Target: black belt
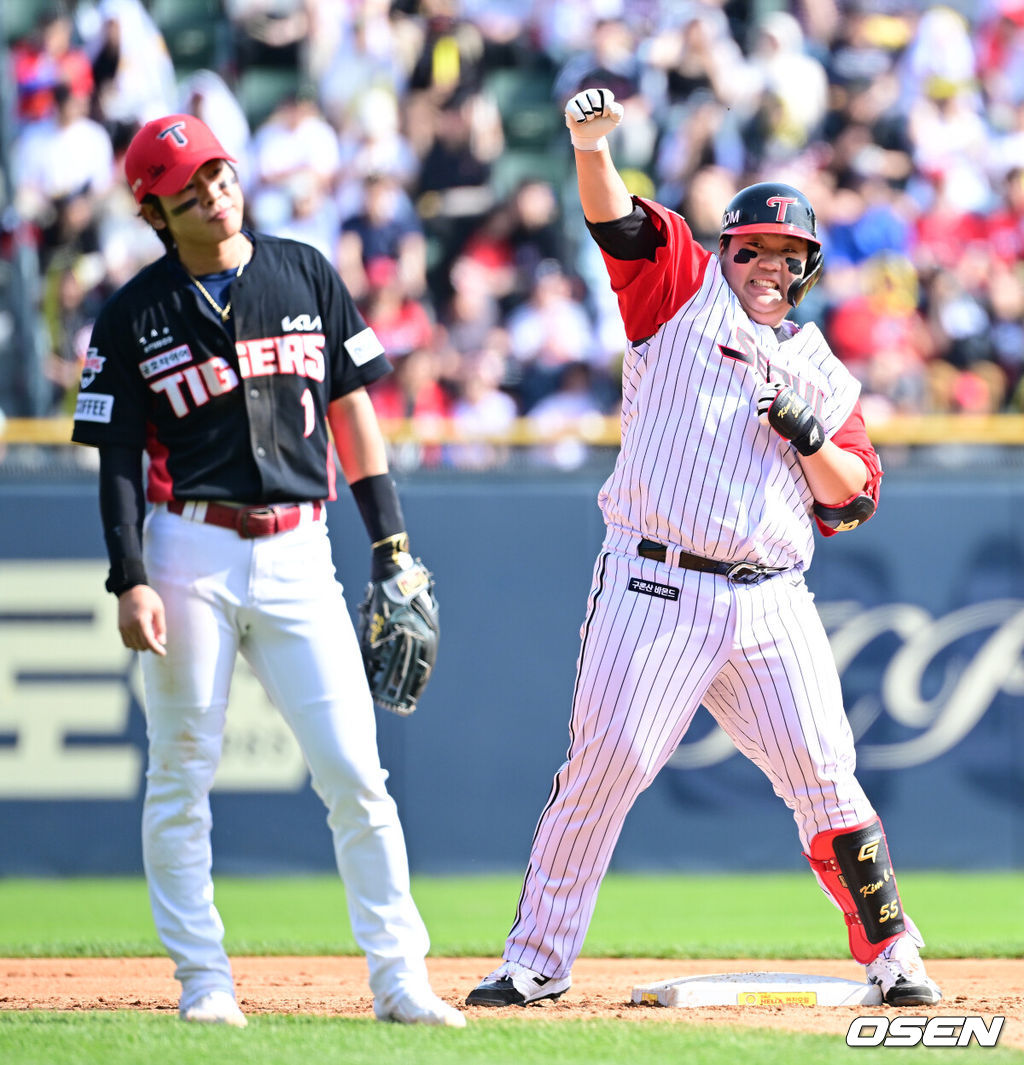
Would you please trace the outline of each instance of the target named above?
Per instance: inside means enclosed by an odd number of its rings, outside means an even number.
[[[682,568],[724,576],[733,582],[749,584],[757,583],[784,570],[745,561],[727,562],[710,559],[680,550],[675,564]],[[638,545],[637,554],[641,557],[665,563],[667,557],[667,549],[665,545],[655,541],[644,539]]]

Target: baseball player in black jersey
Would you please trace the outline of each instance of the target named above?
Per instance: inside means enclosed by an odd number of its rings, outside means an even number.
[[[858,385],[813,324],[799,328],[786,317],[821,273],[822,256],[813,209],[801,191],[779,182],[755,183],[725,205],[717,257],[698,245],[683,217],[652,201],[631,197],[611,158],[607,142],[624,112],[609,90],[580,91],[566,106],[584,217],[603,256],[629,339],[623,367],[622,443],[616,466],[598,494],[606,531],[583,624],[566,762],[559,768],[536,830],[515,921],[505,943],[504,962],[466,998],[469,1005],[506,1006],[562,996],[585,937],[599,888],[627,813],[681,741],[702,704],[741,752],[759,766],[792,811],[809,866],[847,924],[850,949],[889,1005],[926,1005],[941,998],[919,957],[920,935],[902,907],[881,823],[856,779],[854,744],[829,643],[802,576],[812,557],[815,523],[825,536],[855,528],[874,513],[882,471],[860,415]]]
[[[118,623],[124,645],[142,655],[149,752],[143,823],[143,855],[155,923],[181,983],[180,1014],[185,1020],[244,1025],[212,893],[209,794],[220,754],[230,678],[240,651],[297,737],[327,814],[355,938],[366,954],[376,1017],[406,1023],[463,1026],[464,1016],[433,994],[426,971],[427,933],[411,895],[404,837],[378,755],[372,700],[357,639],[333,566],[323,504],[336,495],[332,443],[372,541],[371,581],[421,577],[422,566],[413,561],[380,430],[365,386],[390,370],[382,348],[329,263],[314,248],[243,229],[243,197],[230,157],[207,127],[191,115],[173,115],[145,124],[128,147],[124,170],[143,217],[161,237],[167,253],[115,292],[98,315],[81,381],[72,439],[100,450],[100,509],[111,566],[106,588],[118,597]]]

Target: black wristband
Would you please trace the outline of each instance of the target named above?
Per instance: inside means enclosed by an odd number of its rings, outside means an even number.
[[[365,477],[351,484],[350,488],[369,536],[371,543],[376,543],[405,532],[405,522],[396,488],[392,479],[387,473]]]
[[[371,580],[376,581],[384,580],[403,569],[408,555],[409,547],[404,518],[394,482],[388,474],[367,476],[353,483],[350,487],[371,541]]]
[[[105,583],[106,590],[118,597],[126,591],[135,586],[148,583],[145,567],[141,559],[127,558],[119,560],[111,565],[108,577]]]

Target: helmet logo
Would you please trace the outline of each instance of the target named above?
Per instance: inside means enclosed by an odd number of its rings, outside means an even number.
[[[182,120],[169,126],[157,135],[157,139],[163,140],[168,137],[172,138],[176,146],[181,147],[187,145],[188,141],[182,131],[185,127],[185,123]]]
[[[777,211],[776,221],[781,224],[785,221],[787,209],[791,205],[795,204],[799,201],[794,197],[772,196],[765,201],[768,207],[776,207]]]

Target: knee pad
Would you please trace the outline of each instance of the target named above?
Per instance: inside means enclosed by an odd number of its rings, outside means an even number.
[[[877,818],[862,825],[819,833],[810,841],[810,853],[805,855],[818,880],[843,913],[848,928],[850,949],[854,958],[864,964],[870,963],[891,942],[906,930],[902,907],[881,822]]]

